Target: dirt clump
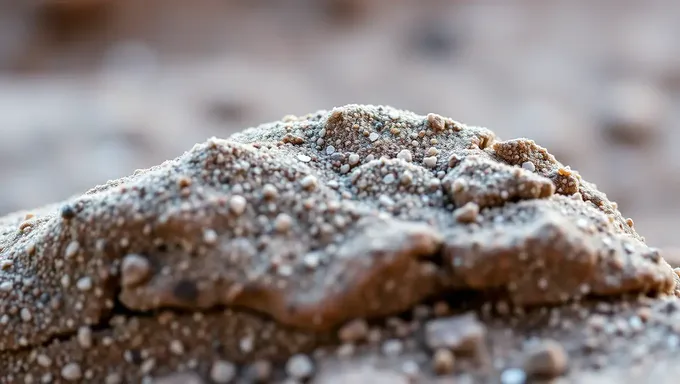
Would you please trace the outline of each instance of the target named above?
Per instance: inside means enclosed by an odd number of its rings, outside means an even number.
[[[648,247],[605,195],[529,139],[501,141],[488,129],[468,126],[438,115],[423,116],[385,106],[350,105],[249,128],[225,140],[212,138],[171,161],[95,188],[70,201],[31,212],[13,214],[0,220],[0,362],[0,382],[108,381],[136,382],[179,372],[193,372],[205,380],[224,381],[236,375],[303,379],[329,368],[334,359],[319,359],[325,347],[338,345],[337,336],[358,347],[351,356],[366,354],[360,341],[396,340],[401,347],[383,357],[397,360],[416,354],[427,314],[377,326],[361,322],[405,314],[434,296],[469,293],[486,297],[485,302],[521,312],[534,306],[557,305],[597,297],[629,295],[673,295],[678,277],[656,250]],[[485,325],[469,319],[461,323],[477,343],[491,343],[488,316]],[[439,352],[442,370],[450,372],[448,352]],[[450,299],[448,305],[459,312],[465,300]],[[455,359],[456,371],[473,372],[465,364]],[[88,327],[87,348],[82,348],[82,327]],[[417,356],[405,366],[421,366]]]

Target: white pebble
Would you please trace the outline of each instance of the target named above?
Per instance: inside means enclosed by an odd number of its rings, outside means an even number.
[[[178,356],[180,356],[184,354],[184,347],[182,343],[178,340],[172,340],[170,344],[170,348],[169,348],[172,353]]]
[[[274,227],[277,231],[281,233],[285,233],[289,231],[289,230],[292,226],[293,220],[290,215],[284,213],[280,213],[275,219],[274,223]]]
[[[314,190],[317,186],[318,182],[316,177],[312,175],[307,175],[301,180],[301,184],[303,188],[310,190]]]
[[[68,381],[74,381],[78,380],[82,378],[82,372],[80,366],[76,363],[69,363],[62,368],[61,373],[62,378]]]
[[[237,215],[240,215],[244,213],[246,209],[247,203],[246,199],[243,196],[239,195],[235,195],[229,198],[229,208],[231,212]]]
[[[91,278],[86,276],[86,277],[81,278],[77,281],[76,286],[80,291],[88,291],[92,288],[93,284],[92,280]]]
[[[358,164],[360,160],[360,156],[357,154],[353,153],[348,156],[348,161],[351,166]]]
[[[214,244],[218,241],[218,236],[215,230],[211,229],[205,229],[203,233],[203,239],[206,244]]]
[[[311,157],[308,156],[303,154],[298,154],[297,157],[301,162],[309,162],[311,161]]]
[[[67,246],[65,250],[64,256],[68,259],[71,258],[76,255],[80,248],[80,244],[76,241],[75,240],[70,242]]]
[[[249,353],[253,351],[254,347],[254,341],[253,337],[249,336],[242,338],[239,342],[239,347],[242,353]]]
[[[36,362],[39,363],[37,364],[44,368],[47,368],[51,366],[52,362],[51,358],[48,356],[43,354],[39,354],[36,358]]]
[[[522,164],[522,168],[528,171],[533,172],[536,170],[534,163],[529,161],[527,161]]]
[[[83,326],[85,327],[81,327],[78,329],[77,338],[78,342],[81,347],[85,349],[92,347],[93,342],[92,335],[92,331],[89,327]]]
[[[401,354],[403,350],[403,344],[401,340],[395,339],[385,341],[382,345],[382,351],[384,355],[389,356],[397,356]]]
[[[13,288],[13,283],[10,281],[5,281],[0,284],[0,291],[8,292],[12,290]]]
[[[24,322],[28,322],[32,320],[32,315],[31,311],[27,308],[22,308],[20,312],[20,316],[21,318]]]
[[[406,149],[403,150],[402,150],[397,154],[397,158],[409,162],[413,161],[412,160],[412,155],[410,151]]]
[[[213,364],[210,372],[210,376],[213,381],[218,384],[223,384],[230,383],[236,376],[237,371],[236,367],[233,363],[226,361],[221,360],[214,363]]]
[[[291,357],[288,361],[286,365],[286,373],[292,378],[302,380],[311,377],[314,372],[314,364],[310,357],[306,355],[302,354],[298,354]]]
[[[316,269],[314,268],[318,267],[319,263],[320,262],[319,257],[314,254],[309,254],[305,256],[303,260],[305,265],[309,268],[312,269]]]
[[[326,154],[328,155],[332,155],[335,151],[335,147],[331,145],[330,145],[326,147]]]
[[[512,369],[507,369],[502,372],[500,380],[502,384],[523,384],[526,382],[527,376],[525,372],[521,369],[515,368],[510,368]]]
[[[379,136],[379,134],[375,132],[372,132],[369,136],[369,140],[372,142],[374,142],[378,140]]]
[[[434,168],[436,165],[438,160],[436,156],[429,156],[431,157],[426,157],[423,159],[423,163],[426,167],[430,168]]]

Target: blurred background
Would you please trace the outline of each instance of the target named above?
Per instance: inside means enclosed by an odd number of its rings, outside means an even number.
[[[224,137],[240,129],[293,114],[302,114],[349,103],[387,104],[423,114],[436,112],[464,123],[489,127],[502,138],[531,137],[610,195],[652,245],[666,247],[680,246],[680,69],[680,1],[574,1],[290,0],[0,0],[0,214],[63,199],[99,184],[174,157],[212,135]]]

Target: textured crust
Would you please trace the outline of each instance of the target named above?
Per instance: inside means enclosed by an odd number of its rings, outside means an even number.
[[[51,374],[58,379],[65,364],[75,363],[90,380],[103,380],[112,371],[132,380],[185,367],[188,361],[223,357],[233,361],[250,361],[258,356],[276,360],[311,348],[331,331],[350,319],[379,317],[407,310],[425,298],[454,289],[500,292],[519,305],[555,304],[585,296],[643,292],[673,293],[677,277],[656,251],[648,247],[605,196],[530,140],[497,141],[491,130],[464,125],[437,115],[421,116],[387,107],[351,105],[248,129],[226,140],[211,139],[174,160],[96,188],[62,206],[49,206],[32,216],[21,213],[2,219],[0,290],[0,369],[5,383],[29,373],[35,377]],[[230,347],[219,353],[205,349],[215,341],[233,343],[238,322],[274,328],[277,335],[253,351]],[[179,311],[178,325],[191,323],[191,312],[206,312],[181,335],[165,335],[159,310]],[[92,326],[95,340],[88,353],[77,352],[78,332]],[[172,336],[191,346],[186,354],[169,358],[167,344]],[[143,348],[147,365],[125,361],[124,351]],[[50,355],[55,364],[40,366],[34,361],[39,353]],[[272,319],[267,320],[240,313],[238,308]],[[114,314],[123,318],[122,325],[109,325]],[[473,213],[461,221],[460,208]]]

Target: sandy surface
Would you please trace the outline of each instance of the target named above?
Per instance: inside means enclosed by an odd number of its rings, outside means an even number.
[[[468,382],[511,384],[556,379],[572,382],[630,379],[652,375],[663,381],[669,378],[662,370],[680,345],[680,278],[657,250],[644,244],[631,221],[598,188],[529,139],[500,140],[487,128],[469,126],[436,113],[421,115],[389,107],[354,104],[283,119],[239,132],[226,140],[213,138],[164,163],[97,187],[69,201],[0,218],[0,382],[208,383],[253,382]]]

